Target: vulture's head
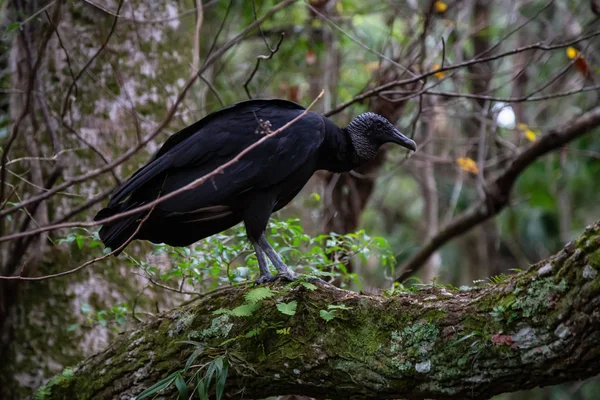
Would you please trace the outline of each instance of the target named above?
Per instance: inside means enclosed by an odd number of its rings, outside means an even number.
[[[358,156],[366,161],[374,158],[380,146],[386,143],[395,143],[412,151],[416,151],[416,143],[401,133],[385,118],[374,113],[369,112],[358,115],[348,126],[347,131]]]

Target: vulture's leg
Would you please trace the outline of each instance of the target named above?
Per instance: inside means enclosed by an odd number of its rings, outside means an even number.
[[[258,244],[264,251],[278,272],[277,277],[283,278],[292,281],[296,280],[296,274],[288,268],[279,255],[271,246],[263,232],[260,236],[258,240]]]
[[[258,262],[260,274],[259,278],[254,282],[257,284],[261,284],[273,281],[273,276],[270,271],[267,264],[267,258],[264,251],[258,244],[258,243],[253,240],[250,240],[255,250]]]

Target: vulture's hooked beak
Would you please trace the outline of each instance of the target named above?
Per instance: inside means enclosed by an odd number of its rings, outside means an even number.
[[[395,143],[410,150],[415,151],[416,151],[417,147],[416,143],[415,142],[404,135],[399,131],[395,128],[394,131],[390,139],[390,142]]]

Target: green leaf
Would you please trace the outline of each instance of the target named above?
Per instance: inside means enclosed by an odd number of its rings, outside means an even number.
[[[232,314],[232,310],[227,309],[223,308],[221,308],[216,310],[211,313],[215,315],[226,314],[230,315]]]
[[[265,299],[269,298],[274,296],[276,294],[268,287],[259,287],[249,291],[245,294],[245,298],[247,302],[253,304]]]
[[[260,329],[259,328],[255,328],[249,331],[245,334],[245,337],[248,338],[256,336],[260,333]]]
[[[470,338],[480,334],[478,331],[474,331],[469,334],[466,335],[452,343],[447,347],[450,347],[456,345]]]
[[[176,371],[167,377],[159,381],[153,385],[143,391],[135,397],[135,400],[140,400],[151,396],[157,393],[171,385],[179,375],[181,371]]]
[[[187,385],[181,375],[177,375],[175,382],[176,387],[179,394],[178,399],[181,400],[187,400],[188,398],[188,392]]]
[[[238,317],[248,317],[252,315],[254,311],[258,309],[260,305],[258,304],[245,304],[240,306],[239,306],[231,310],[231,315]]]
[[[213,363],[215,364],[215,367],[218,372],[222,371],[223,367],[223,359],[219,357],[219,358],[214,359]]]
[[[343,305],[330,305],[332,304],[328,305],[328,309],[331,310],[339,309],[344,310],[350,310],[353,308],[351,307],[346,307],[348,306],[341,304]]]
[[[20,27],[20,23],[16,22],[15,23],[11,23],[6,29],[6,33],[8,33],[15,29]]]
[[[204,349],[203,347],[197,347],[188,358],[185,365],[184,369],[184,373],[186,373],[198,356],[203,353]]]
[[[324,310],[320,310],[320,317],[326,321],[328,322],[334,319],[337,315],[337,311],[335,310],[328,311]]]
[[[300,284],[307,289],[311,291],[313,291],[317,289],[317,286],[309,282],[303,281],[301,281]]]
[[[91,306],[87,303],[81,303],[80,308],[80,309],[83,314],[88,314],[92,312],[92,310]]]
[[[203,378],[198,380],[196,388],[196,393],[199,399],[202,400],[209,400],[208,393],[208,388],[206,384],[204,379]]]
[[[292,301],[288,303],[279,303],[276,305],[278,310],[283,314],[292,316],[295,315],[297,306],[297,301]]]
[[[227,360],[224,360],[222,369],[218,375],[216,383],[216,398],[217,400],[221,400],[221,399],[223,395],[228,372],[228,364]]]
[[[287,328],[284,328],[276,330],[276,333],[282,335],[289,335],[290,333],[291,328],[289,327],[285,327]]]

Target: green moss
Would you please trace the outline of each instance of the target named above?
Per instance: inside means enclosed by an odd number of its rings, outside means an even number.
[[[407,371],[411,369],[415,363],[423,362],[428,358],[428,354],[433,348],[433,346],[439,335],[439,330],[436,325],[423,321],[419,321],[406,327],[401,331],[392,331],[391,336],[390,353],[392,357],[392,365],[400,371]]]
[[[566,280],[562,279],[558,284],[552,276],[548,278],[540,279],[532,282],[523,295],[517,297],[511,307],[514,310],[520,310],[522,315],[527,318],[531,318],[537,322],[537,317],[543,309],[548,309],[557,300],[554,297],[566,291],[568,286]],[[519,295],[521,291],[516,288],[514,293]]]
[[[588,255],[588,261],[591,266],[596,268],[600,268],[600,249],[599,249],[594,252]]]
[[[37,390],[34,395],[34,399],[39,400],[52,398],[52,391],[54,387],[67,386],[71,379],[73,379],[73,368],[65,368],[62,373],[54,377],[45,385],[44,385]]]
[[[442,310],[438,309],[432,309],[425,312],[425,313],[422,317],[424,320],[431,323],[442,320],[446,317],[446,312]]]

